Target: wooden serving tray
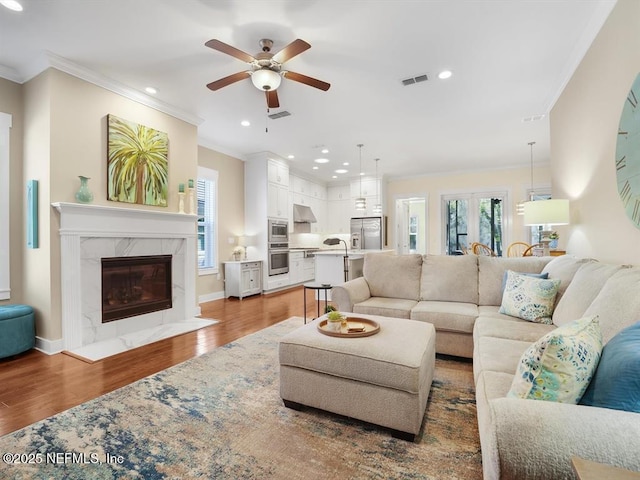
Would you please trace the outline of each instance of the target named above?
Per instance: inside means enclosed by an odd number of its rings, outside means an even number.
[[[369,319],[358,317],[347,317],[347,327],[343,326],[340,331],[329,330],[327,327],[328,320],[327,319],[320,321],[317,327],[320,332],[326,335],[336,337],[351,338],[364,337],[374,335],[380,331],[380,325],[376,322]],[[353,331],[349,331],[350,328],[357,328],[360,327],[364,330]]]

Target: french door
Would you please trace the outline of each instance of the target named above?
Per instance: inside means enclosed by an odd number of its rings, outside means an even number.
[[[464,253],[470,247],[473,242],[478,242],[489,246],[498,256],[502,256],[503,246],[503,220],[505,216],[504,211],[507,196],[506,192],[491,192],[487,193],[473,193],[450,195],[443,196],[444,242],[446,254],[453,255]]]

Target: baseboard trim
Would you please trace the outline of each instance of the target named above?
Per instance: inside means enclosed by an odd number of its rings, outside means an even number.
[[[63,352],[63,339],[54,340],[50,340],[37,336],[36,335],[35,343],[35,347],[37,350],[49,355],[52,355]]]
[[[199,304],[216,300],[223,299],[225,298],[224,290],[219,292],[213,292],[208,294],[202,295],[198,297],[198,302]]]

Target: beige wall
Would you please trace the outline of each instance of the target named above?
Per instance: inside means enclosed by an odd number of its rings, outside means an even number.
[[[50,69],[25,85],[25,151],[24,160],[25,178],[40,178],[40,249],[26,252],[24,269],[25,287],[24,298],[37,309],[37,335],[50,340],[61,338],[60,298],[60,251],[58,214],[49,205],[53,202],[74,202],[79,183],[78,175],[91,177],[89,186],[94,194],[94,204],[128,208],[170,211],[177,211],[177,185],[197,176],[197,127],[117,94],[54,69]],[[107,201],[107,114],[113,114],[125,119],[145,125],[167,133],[169,137],[169,192],[168,207],[155,207]]]
[[[200,275],[197,282],[197,297],[207,297],[224,291],[224,284],[222,280],[222,262],[231,259],[234,245],[229,243],[228,238],[244,234],[244,162],[232,157],[201,146],[198,149],[198,165],[218,171],[218,233],[217,238],[219,247],[218,252],[220,263],[220,275]]]
[[[10,163],[9,167],[10,183],[9,191],[10,205],[10,261],[11,299],[4,301],[0,301],[0,305],[8,303],[23,303],[22,272],[23,266],[22,253],[26,240],[24,222],[22,221],[24,208],[23,204],[24,184],[22,161],[23,149],[22,141],[23,137],[23,122],[24,110],[22,85],[0,78],[0,112],[12,115],[12,126],[10,134]]]
[[[551,159],[554,196],[569,198],[571,202],[571,222],[567,250],[576,255],[594,257],[602,261],[640,264],[640,232],[626,216],[617,191],[615,157],[618,124],[623,105],[633,81],[640,70],[640,3],[636,0],[619,0],[602,29],[551,112]]]
[[[394,249],[396,245],[395,218],[395,200],[399,198],[427,196],[427,253],[434,254],[443,253],[442,207],[441,196],[446,194],[492,190],[507,191],[509,196],[508,207],[508,218],[505,224],[505,248],[511,242],[526,239],[526,229],[522,222],[522,217],[515,215],[515,204],[526,200],[526,193],[531,185],[531,169],[527,167],[498,170],[418,177],[407,179],[389,180],[386,197],[389,215],[389,246]],[[534,170],[534,188],[548,185],[551,179],[548,166],[537,166]],[[529,153],[527,145],[523,145],[523,156],[528,157]],[[561,232],[560,247],[564,246]]]

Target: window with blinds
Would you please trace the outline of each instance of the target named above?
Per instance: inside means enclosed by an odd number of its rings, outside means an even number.
[[[200,166],[198,170],[197,191],[198,238],[197,236],[198,258],[198,266],[201,273],[216,273],[218,266],[216,238],[217,224],[217,172]]]

